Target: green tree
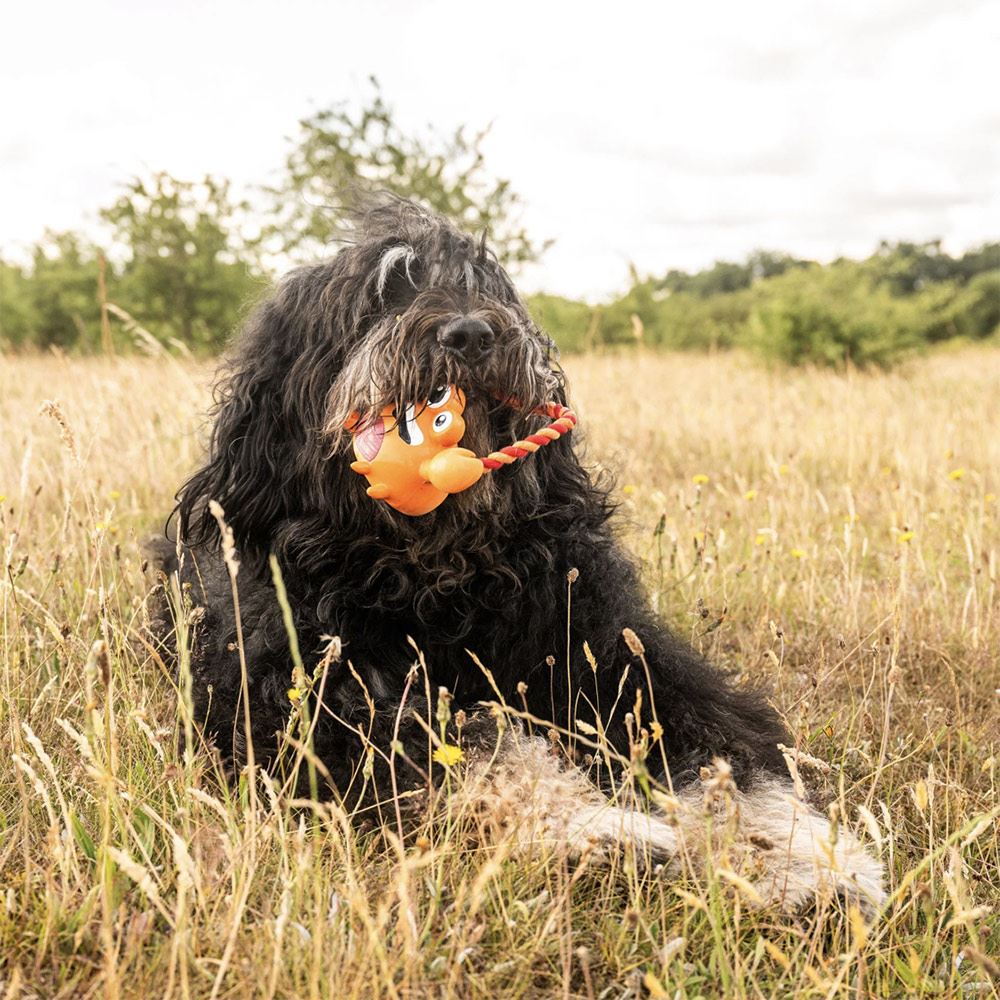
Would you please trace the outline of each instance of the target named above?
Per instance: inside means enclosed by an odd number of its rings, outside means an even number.
[[[243,305],[263,284],[262,274],[240,233],[240,221],[248,206],[232,201],[229,182],[207,176],[201,183],[183,182],[161,172],[146,180],[134,179],[119,199],[100,214],[113,228],[114,236],[125,257],[119,280],[109,286],[108,297],[131,313],[137,321],[161,338],[175,337],[188,344],[214,346],[222,343],[237,323]]]
[[[671,269],[664,277],[653,282],[654,290],[672,293],[685,293],[702,298],[706,298],[740,291],[751,287],[754,282],[779,275],[792,268],[807,266],[808,262],[784,253],[759,249],[752,252],[743,263],[717,261],[710,267],[694,273]]]
[[[888,284],[895,295],[913,295],[932,284],[951,282],[964,285],[983,273],[1000,273],[1000,243],[987,243],[969,250],[959,258],[953,258],[942,249],[940,239],[922,243],[882,241],[875,253],[863,263],[878,282]]]
[[[300,122],[299,132],[288,155],[284,177],[277,186],[266,189],[272,200],[271,217],[263,238],[269,250],[307,261],[324,252],[339,233],[338,210],[349,206],[360,195],[382,190],[416,200],[448,217],[470,232],[486,230],[501,261],[511,267],[538,259],[548,244],[533,241],[517,220],[520,199],[507,180],[493,178],[486,169],[483,144],[487,131],[471,132],[462,127],[449,136],[430,129],[423,135],[408,134],[399,126],[373,78],[373,95],[359,112],[343,103],[320,111]]]
[[[1000,270],[978,272],[963,286],[952,282],[947,285],[930,286],[929,293],[948,287],[952,292],[939,308],[929,313],[926,337],[930,343],[957,337],[973,340],[986,338],[1000,332]]]
[[[30,342],[33,330],[33,308],[30,296],[30,278],[22,267],[0,259],[0,347],[22,347]]]
[[[751,275],[753,282],[780,275],[793,268],[803,268],[809,266],[812,262],[781,252],[759,249],[752,252],[747,259],[746,265]]]
[[[913,295],[929,284],[947,281],[956,276],[956,262],[942,250],[940,239],[923,243],[882,241],[877,250],[865,263],[867,269],[879,283],[886,284],[895,295]]]
[[[24,269],[8,263],[0,264],[0,340],[14,347],[67,348],[80,344],[86,348],[98,345],[100,336],[100,309],[97,294],[99,263],[98,250],[78,234],[46,232],[43,240],[34,247],[30,267]]]
[[[984,243],[978,247],[971,249],[955,262],[957,277],[964,281],[970,281],[982,274],[987,274],[995,277],[1000,275],[1000,242]]]

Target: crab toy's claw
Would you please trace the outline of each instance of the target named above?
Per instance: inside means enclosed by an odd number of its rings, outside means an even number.
[[[448,494],[461,492],[475,484],[486,470],[481,459],[476,457],[473,452],[466,448],[452,447],[441,451],[432,458],[422,463],[420,467],[420,475],[438,489]]]

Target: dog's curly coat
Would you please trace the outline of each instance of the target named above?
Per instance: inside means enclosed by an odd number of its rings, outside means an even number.
[[[161,568],[179,572],[201,614],[192,656],[195,716],[234,769],[246,762],[239,655],[229,577],[219,554],[219,530],[208,501],[219,501],[232,528],[242,568],[238,579],[254,747],[258,762],[274,766],[291,709],[291,650],[266,558],[274,553],[282,571],[308,672],[319,662],[332,635],[343,642],[343,663],[328,669],[311,700],[314,750],[335,792],[352,808],[363,808],[424,784],[428,737],[422,721],[436,718],[424,692],[446,688],[468,719],[460,735],[470,766],[461,792],[525,844],[556,840],[577,851],[596,841],[604,848],[631,838],[655,858],[675,858],[687,828],[700,823],[701,776],[715,759],[727,762],[759,893],[766,898],[797,907],[825,884],[874,906],[882,898],[880,866],[846,830],[830,845],[826,820],[795,798],[779,743],[788,739],[778,715],[760,693],[738,688],[660,623],[645,603],[634,567],[613,537],[608,492],[589,477],[568,437],[489,477],[422,518],[408,518],[365,495],[365,481],[350,469],[344,419],[355,409],[364,416],[424,399],[439,384],[460,384],[467,394],[465,446],[482,455],[538,426],[531,408],[552,399],[565,402],[565,382],[548,337],[535,325],[511,281],[488,247],[407,201],[387,199],[368,206],[348,243],[330,261],[293,271],[255,312],[221,373],[209,455],[179,494],[180,559],[162,553]],[[614,752],[626,766],[642,727],[662,740],[645,758],[652,777],[672,787],[685,821],[611,804],[602,792],[617,781]],[[480,704],[498,699],[489,677],[507,704],[575,733],[602,733],[614,753],[587,757],[590,777],[516,723],[499,736],[495,719]],[[424,659],[429,682],[408,685],[416,647]],[[440,336],[466,319],[481,338]]]

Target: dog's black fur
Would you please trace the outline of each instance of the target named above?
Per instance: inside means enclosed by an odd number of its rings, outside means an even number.
[[[180,571],[195,604],[204,607],[192,657],[196,719],[227,761],[238,768],[244,760],[240,665],[229,578],[219,556],[219,530],[207,503],[218,500],[235,534],[254,746],[258,762],[272,762],[290,712],[291,656],[267,558],[273,552],[282,570],[307,671],[320,660],[330,635],[341,638],[344,662],[329,670],[313,743],[339,794],[354,803],[390,796],[388,765],[378,752],[368,780],[363,778],[366,738],[388,755],[416,645],[424,655],[432,692],[444,686],[470,717],[496,694],[469,652],[488,668],[506,703],[564,727],[574,718],[601,727],[616,750],[628,759],[630,714],[642,689],[642,724],[660,723],[673,787],[690,784],[715,757],[728,759],[738,786],[746,789],[759,774],[787,775],[777,744],[788,739],[777,714],[760,693],[739,688],[665,627],[649,609],[632,563],[613,536],[609,491],[590,477],[577,456],[579,431],[492,475],[422,518],[405,517],[365,494],[366,481],[350,469],[349,441],[341,426],[353,408],[363,415],[422,399],[438,384],[460,384],[467,394],[465,445],[483,455],[539,424],[529,411],[550,398],[565,401],[565,383],[549,338],[536,327],[510,279],[486,246],[406,201],[386,200],[366,209],[348,243],[327,262],[293,271],[255,312],[221,372],[209,455],[179,494]],[[421,681],[410,687],[397,738],[403,745],[395,790],[419,784],[424,778],[406,765],[428,741],[413,714],[434,720]],[[437,342],[442,325],[464,315],[487,321],[496,341],[488,356],[470,363]],[[622,637],[633,628],[645,649],[645,665]],[[660,780],[668,777],[655,750],[647,764]],[[599,667],[594,672],[583,650],[586,641]],[[372,725],[367,697],[377,706]]]

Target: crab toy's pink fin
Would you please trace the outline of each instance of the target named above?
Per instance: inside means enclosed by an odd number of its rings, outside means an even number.
[[[354,443],[356,452],[361,459],[369,461],[374,460],[381,449],[385,436],[384,419],[378,418],[373,422],[358,428],[354,434]]]

